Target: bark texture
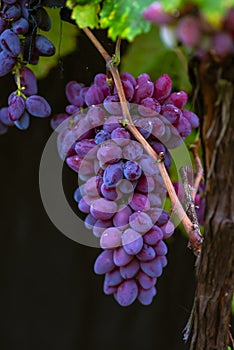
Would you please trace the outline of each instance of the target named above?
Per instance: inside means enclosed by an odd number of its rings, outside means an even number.
[[[231,304],[234,288],[234,183],[233,179],[234,165],[234,61],[231,57],[219,63],[210,56],[198,62],[196,72],[197,98],[196,102],[200,110],[200,116],[202,120],[201,134],[205,159],[206,196],[207,210],[205,222],[205,238],[201,256],[198,263],[197,272],[198,283],[194,303],[190,350],[226,350],[230,342],[230,316]]]

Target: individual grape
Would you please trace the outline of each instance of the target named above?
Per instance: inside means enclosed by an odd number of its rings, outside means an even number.
[[[190,122],[192,128],[197,128],[199,125],[199,120],[198,116],[194,113],[188,110],[184,109],[183,111],[182,109],[182,113],[185,118]]]
[[[19,4],[17,3],[16,3],[12,5],[5,5],[3,8],[3,15],[6,20],[10,21],[19,19],[21,16],[21,8]]]
[[[136,283],[134,280],[130,279],[130,280],[123,281],[118,288],[115,297],[118,303],[122,306],[128,306],[132,304],[136,299],[138,294],[138,288]]]
[[[99,238],[100,238],[103,232],[108,228],[113,226],[111,218],[110,220],[102,220],[98,219],[97,221],[97,218],[93,228],[93,232],[94,236],[98,237]]]
[[[156,223],[157,225],[161,226],[167,223],[170,217],[169,213],[167,211],[163,210],[160,209],[160,215],[157,220]]]
[[[89,123],[92,128],[102,126],[104,122],[105,118],[105,112],[102,107],[93,105],[89,107],[86,117],[86,119]]]
[[[128,161],[124,164],[123,171],[124,177],[128,180],[133,181],[139,179],[142,173],[142,171],[140,167],[137,162],[132,161]]]
[[[104,284],[111,287],[116,286],[118,286],[123,280],[123,278],[120,273],[120,269],[118,268],[116,269],[115,269],[110,272],[106,273],[105,277]]]
[[[166,104],[162,105],[161,113],[165,119],[166,118],[171,124],[178,122],[182,115],[182,114],[179,108],[178,108],[172,104]]]
[[[81,84],[75,81],[71,81],[67,83],[65,90],[66,96],[71,105],[75,105],[79,107],[83,106],[84,100],[81,98],[80,93],[83,86],[83,84]]]
[[[137,258],[141,261],[148,261],[154,259],[156,254],[155,255],[155,250],[150,246],[146,244],[143,244],[143,247],[141,251],[137,254]]]
[[[134,87],[130,81],[128,80],[121,80],[122,84],[126,99],[129,101],[131,101],[133,97],[134,93]],[[117,94],[117,90],[115,86],[114,91],[114,93]]]
[[[80,164],[79,171],[79,176],[81,180],[85,181],[87,180],[86,177],[93,176],[94,174],[94,165],[92,160],[84,159],[83,158]],[[85,179],[84,180],[81,178],[85,177]]]
[[[94,224],[96,223],[97,219],[95,218],[90,214],[89,214],[85,217],[84,222],[84,224],[86,228],[90,230],[93,229]]]
[[[121,276],[125,279],[130,279],[134,277],[138,272],[140,268],[140,267],[139,263],[137,259],[132,259],[127,265],[123,266],[120,267],[120,272]]]
[[[109,96],[111,94],[110,89],[110,87],[107,82],[107,76],[104,74],[101,73],[97,74],[94,78],[94,84],[98,86],[102,91],[104,96],[105,97]]]
[[[148,231],[153,225],[152,221],[150,217],[150,216],[145,213],[141,212],[134,212],[129,218],[129,223],[132,229],[137,231],[141,233],[144,233]]]
[[[146,99],[141,100],[140,104],[138,107],[138,111],[142,116],[147,117],[152,117],[156,116],[160,113],[161,109],[161,105],[155,98],[149,97],[144,98]]]
[[[138,300],[139,300],[141,304],[146,305],[150,305],[152,302],[153,297],[156,295],[156,291],[155,287],[153,287],[151,288],[146,290],[142,288],[139,289]]]
[[[111,164],[115,162],[118,162],[122,157],[122,151],[120,147],[115,143],[111,141],[108,140],[100,145],[100,149],[99,147],[97,154],[97,157],[101,164]]]
[[[185,117],[181,116],[179,119],[174,125],[181,136],[181,137],[185,137],[189,135],[191,132],[192,128],[190,122]]]
[[[133,182],[126,179],[124,179],[120,181],[118,185],[118,189],[124,194],[129,194],[134,192],[134,187],[135,189],[136,182]]]
[[[181,108],[185,106],[188,100],[188,96],[186,92],[182,91],[178,92],[174,92],[163,102],[166,104],[172,104],[178,108]]]
[[[51,21],[49,16],[46,10],[42,7],[38,8],[35,14],[35,19],[37,23],[38,28],[39,28],[44,31],[49,31],[51,28]]]
[[[138,104],[144,99],[148,97],[152,97],[154,90],[154,84],[150,81],[145,81],[140,84],[137,84],[135,88],[134,94],[132,100],[134,103]]]
[[[167,265],[167,259],[165,255],[162,255],[157,257],[159,258],[163,268]]]
[[[122,112],[121,105],[118,95],[110,95],[106,97],[103,102],[104,107],[110,114],[115,115],[121,115]]]
[[[105,168],[103,176],[103,180],[104,184],[108,187],[116,187],[116,186],[118,183],[123,177],[123,166],[122,162],[116,162],[118,163],[110,164]]]
[[[136,189],[140,192],[146,193],[151,192],[154,190],[155,186],[154,180],[153,178],[148,176],[142,175],[139,179],[136,186]]]
[[[78,172],[79,171],[82,160],[78,155],[72,155],[74,156],[69,156],[71,157],[66,158],[66,162],[69,167],[76,172]]]
[[[165,198],[167,194],[167,190],[164,182],[161,176],[157,174],[153,176],[155,182],[155,186],[157,193],[161,198]]]
[[[4,76],[10,72],[12,70],[16,63],[16,59],[8,55],[5,51],[1,51],[0,54],[0,77]]]
[[[12,22],[12,29],[14,33],[18,35],[21,34],[26,34],[28,32],[29,28],[29,22],[24,18],[22,17],[17,20]]]
[[[127,253],[126,252],[122,246],[115,249],[113,254],[113,258],[115,265],[121,267],[119,266],[124,266],[128,264],[133,258],[133,255],[130,255]]]
[[[174,228],[174,224],[170,221],[169,221],[163,225],[160,226],[161,231],[162,229],[163,235],[163,239],[167,239],[167,238],[171,237],[174,232],[175,226]]]
[[[165,133],[166,127],[163,121],[159,118],[151,118],[151,122],[153,127],[152,132],[151,138],[157,138],[164,141],[165,135],[164,137]]]
[[[127,205],[124,205],[123,203],[123,205],[119,207],[118,212],[115,214],[113,218],[113,222],[114,226],[118,227],[119,229],[123,230],[127,228],[129,223],[129,218],[132,213],[132,212],[131,208]]]
[[[137,84],[136,80],[133,76],[133,75],[127,72],[124,72],[120,74],[121,81],[126,81],[126,80],[130,81],[134,88]]]
[[[80,108],[74,105],[67,105],[65,108],[66,113],[70,115],[72,115],[78,113],[80,110]]]
[[[105,122],[103,126],[103,130],[104,130],[110,133],[117,128],[121,127],[121,118],[123,117],[119,116],[110,116]]]
[[[123,247],[127,254],[132,255],[139,253],[143,246],[143,240],[141,234],[140,234],[136,231],[133,229],[129,228],[124,231],[122,235],[122,241]]]
[[[5,30],[7,27],[7,21],[3,18],[0,16],[0,35],[4,30],[5,32]]]
[[[163,153],[164,155],[165,153],[165,149],[164,145],[160,142],[156,141],[150,141],[150,144],[153,149],[154,149],[157,154]]]
[[[166,255],[168,251],[166,244],[161,240],[160,240],[154,248],[154,250],[157,256],[159,256]]]
[[[14,123],[14,124],[18,129],[23,130],[27,130],[29,128],[30,122],[30,118],[29,114],[25,111],[21,117],[17,120]]]
[[[25,103],[26,107],[26,109],[32,116],[39,117],[43,117],[41,118],[48,117],[51,113],[51,108],[47,101],[42,97],[37,95],[31,95],[31,96],[27,98]]]
[[[83,139],[78,142],[76,142],[75,146],[75,150],[77,154],[80,158],[93,159],[97,156],[96,155],[97,150],[95,146],[96,146],[94,139]]]
[[[103,179],[99,176],[94,176],[90,178],[89,177],[89,181],[88,179],[83,186],[84,186],[84,190],[85,194],[89,195],[90,196],[99,196],[98,184],[100,180],[102,180]]]
[[[177,35],[179,39],[184,45],[189,46],[195,46],[199,44],[201,37],[201,32],[199,18],[191,15],[186,15],[179,20],[177,26]]]
[[[20,83],[23,90],[24,95],[28,96],[35,95],[37,94],[38,90],[37,83],[37,79],[35,75],[32,71],[32,70],[26,67],[24,67],[19,70],[20,76]],[[17,76],[15,74],[14,78],[16,82],[17,80]]]
[[[148,139],[150,136],[153,130],[153,126],[152,121],[148,118],[142,118],[134,120],[134,124],[145,139]]]
[[[117,187],[108,187],[104,182],[101,187],[101,193],[103,196],[105,198],[109,200],[114,201],[118,199],[120,199],[121,195],[116,188]]]
[[[149,231],[144,234],[143,239],[146,244],[151,245],[155,245],[164,238],[163,232],[161,228],[160,228],[156,225],[154,225]]]
[[[227,56],[229,54],[234,52],[234,44],[232,36],[229,33],[225,32],[220,32],[216,34],[215,34],[212,41],[212,48],[214,51],[218,56],[223,57]]]
[[[104,280],[103,290],[106,295],[111,295],[117,292],[117,286],[108,286],[105,282]]]
[[[147,176],[152,176],[156,174],[158,174],[159,170],[157,165],[148,154],[144,154],[141,158],[139,162],[141,168],[144,175]]]
[[[119,128],[114,129],[111,133],[111,139],[112,139],[120,146],[124,146],[128,144],[131,137],[128,131],[124,128],[119,127]]]
[[[65,113],[60,113],[56,115],[51,118],[50,123],[52,129],[55,130],[57,129],[59,125],[63,123],[68,117],[69,119],[69,115]]]
[[[8,108],[9,117],[12,121],[16,121],[16,120],[20,119],[20,118],[23,114],[25,110],[25,100],[22,96],[16,95],[12,98]]]
[[[94,138],[96,144],[100,144],[107,140],[109,140],[111,138],[111,134],[108,132],[104,130],[100,130],[95,136],[95,140]]]
[[[78,186],[74,192],[73,196],[74,200],[78,203],[80,201],[84,194],[84,186],[80,186],[79,188]]]
[[[55,48],[52,42],[47,38],[43,35],[39,34],[37,34],[35,38],[35,48],[38,52],[40,56],[53,56],[55,53]]]
[[[104,250],[97,258],[94,265],[94,270],[96,274],[103,274],[107,273],[111,271],[115,268],[115,265],[113,259],[113,250]]]
[[[138,272],[137,279],[141,287],[145,289],[149,289],[153,287],[156,283],[157,280],[156,277],[151,277],[147,274],[141,270]]]
[[[158,194],[152,193],[148,193],[148,198],[150,202],[151,207],[161,207],[162,203],[162,201]]]
[[[111,249],[121,246],[122,240],[121,242],[121,237],[122,233],[121,232],[118,228],[114,227],[108,227],[102,234],[100,240],[100,244],[101,248],[106,249]]]
[[[129,200],[129,205],[133,210],[137,212],[138,211],[145,211],[149,210],[150,206],[150,203],[146,195],[139,193],[134,193],[130,201]]]
[[[9,116],[8,109],[7,107],[4,107],[0,109],[0,122],[6,126],[13,126],[14,124],[15,123],[11,120],[10,120]]]
[[[140,266],[143,272],[145,272],[148,276],[153,277],[160,277],[162,273],[162,265],[160,260],[157,256],[155,259],[148,261],[144,262],[140,262]]]
[[[144,73],[142,73],[137,77],[136,81],[138,85],[139,83],[139,85],[148,81],[151,81],[151,79],[149,75],[150,74]]]
[[[141,144],[135,141],[131,140],[128,144],[129,145],[124,146],[123,151],[123,158],[127,159],[128,160],[134,161],[141,158],[143,154],[143,149]]]
[[[95,85],[90,86],[86,93],[85,98],[85,102],[87,106],[95,105],[100,104],[102,103],[104,99],[104,95],[102,91],[98,86],[94,84]]]
[[[102,198],[98,198],[92,203],[91,208],[90,210],[92,215],[98,219],[105,220],[112,218],[112,217],[117,211],[117,205],[115,202]]]
[[[168,74],[164,74],[161,76],[155,81],[154,86],[154,96],[160,103],[164,101],[167,97],[168,98],[171,92],[172,86],[172,81]]]
[[[85,213],[89,214],[90,212],[90,208],[91,204],[94,199],[93,198],[86,195],[82,197],[79,202],[78,205],[79,210],[83,212],[84,213]]]
[[[154,2],[144,10],[143,13],[144,18],[149,21],[156,24],[161,25],[169,24],[173,19],[173,17],[164,11],[161,3],[159,2]]]

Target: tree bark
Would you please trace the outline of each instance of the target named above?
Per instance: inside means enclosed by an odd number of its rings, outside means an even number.
[[[234,290],[234,186],[233,182],[234,160],[234,58],[230,57],[218,62],[210,55],[198,62],[196,68],[196,86],[197,90],[196,103],[200,111],[201,123],[201,136],[203,147],[206,188],[206,199],[205,238],[204,243],[197,267],[197,288],[195,296],[192,317],[190,350],[226,350],[231,343],[230,324],[231,303]]]

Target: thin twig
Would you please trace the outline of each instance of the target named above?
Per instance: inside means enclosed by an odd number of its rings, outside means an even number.
[[[200,140],[197,140],[194,145],[191,146],[191,150],[193,154],[196,166],[196,177],[194,183],[192,196],[194,201],[195,201],[195,198],[198,191],[199,186],[203,176],[203,168],[200,157],[199,156],[198,151],[200,144]]]
[[[200,233],[199,226],[195,227],[187,215],[185,211],[178,198],[161,156],[156,153],[134,125],[129,111],[127,102],[120,77],[119,72],[117,68],[111,59],[110,55],[106,51],[91,32],[88,28],[83,28],[84,31],[101,54],[105,60],[108,67],[113,77],[118,94],[121,105],[123,116],[123,124],[134,136],[142,145],[146,152],[151,156],[154,161],[158,163],[158,167],[168,192],[170,199],[171,199],[172,209],[181,221],[184,227],[190,238],[190,245],[195,255],[199,255],[201,250],[202,238]]]

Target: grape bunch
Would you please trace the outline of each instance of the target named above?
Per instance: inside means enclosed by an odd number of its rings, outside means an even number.
[[[157,25],[161,26],[161,30],[162,38],[170,45],[176,45],[178,42],[194,50],[195,55],[201,58],[209,53],[220,59],[221,59],[234,54],[234,7],[230,7],[227,11],[222,21],[219,29],[212,26],[212,24],[207,21],[199,10],[194,4],[181,9],[180,13],[169,13],[165,12],[160,2],[153,2],[143,13],[144,18]]]
[[[128,130],[123,122],[121,106],[115,86],[110,86],[106,75],[98,74],[89,88],[72,80],[66,87],[66,94],[70,104],[66,107],[65,112],[51,118],[51,125],[58,133],[58,148],[61,158],[65,160],[68,166],[78,174],[79,186],[74,193],[74,198],[80,211],[85,215],[84,224],[98,239],[103,250],[96,260],[94,266],[95,273],[105,276],[103,289],[105,294],[114,296],[117,302],[122,306],[129,306],[137,299],[144,305],[149,305],[156,293],[155,284],[167,262],[167,247],[164,241],[174,233],[174,226],[170,219],[169,213],[162,208],[167,192],[159,171],[158,166],[146,152],[142,146]],[[172,92],[172,82],[168,74],[163,74],[153,83],[148,74],[142,74],[135,79],[132,75],[126,72],[121,74],[121,79],[128,102],[128,107],[135,126],[156,152],[163,155],[166,167],[170,166],[170,149],[178,146],[191,131],[199,125],[198,117],[192,112],[183,108],[187,101],[187,94],[183,92]]]
[[[51,26],[49,15],[44,8],[40,6],[40,2],[36,3],[31,1],[1,0],[0,17],[0,78],[11,72],[14,74],[15,81],[17,89],[9,95],[8,102],[8,107],[0,108],[0,134],[4,134],[10,126],[14,125],[22,130],[29,128],[30,116],[41,117],[46,117],[50,115],[51,109],[47,101],[42,97],[37,94],[37,83],[35,75],[30,69],[26,67],[26,63],[37,64],[40,56],[52,56],[55,52],[55,48],[52,42],[43,35],[36,32],[38,28],[45,31],[49,30]]]

